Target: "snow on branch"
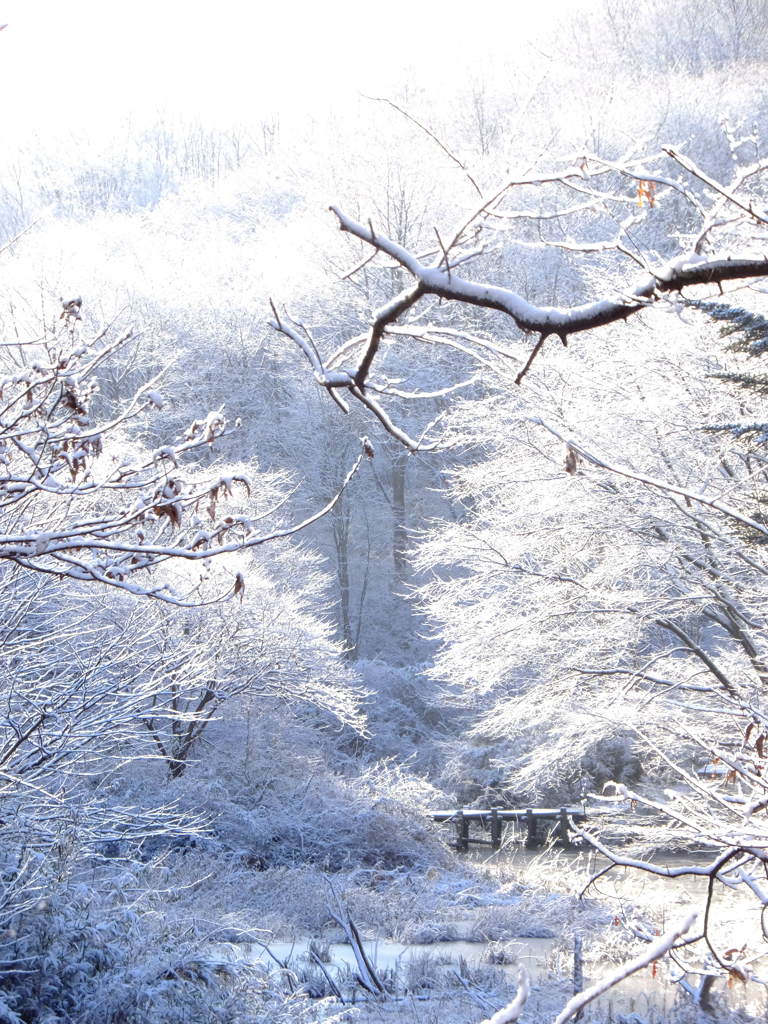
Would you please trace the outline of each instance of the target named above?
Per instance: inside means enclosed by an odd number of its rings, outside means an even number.
[[[746,213],[757,222],[768,225],[768,214],[764,211],[756,209],[752,202],[743,200],[734,194],[733,190],[717,182],[708,175],[691,159],[681,154],[671,147],[664,147],[664,152],[695,177],[700,180],[715,192],[720,194],[731,203]],[[747,177],[760,171],[765,170],[767,165],[762,165],[758,168],[750,168],[748,174],[740,176],[742,181]]]
[[[424,295],[433,295],[440,298],[498,311],[508,315],[520,330],[565,339],[571,335],[623,320],[647,306],[648,300],[654,300],[664,293],[677,292],[688,286],[717,283],[730,280],[768,276],[768,257],[751,255],[705,258],[693,252],[677,257],[658,268],[654,275],[637,282],[623,291],[620,297],[601,299],[567,308],[534,305],[512,290],[464,279],[437,266],[424,266],[411,253],[385,236],[354,220],[335,207],[331,207],[339,222],[340,229],[385,252],[416,278],[417,284],[380,311],[379,317],[395,317]],[[368,351],[361,362],[356,379],[357,385],[363,384],[375,352]]]
[[[573,996],[565,1005],[554,1020],[552,1024],[565,1024],[570,1020],[579,1019],[581,1013],[588,1004],[614,988],[631,975],[656,962],[676,947],[679,941],[694,925],[697,915],[692,912],[684,920],[650,943],[643,952],[633,959],[619,966],[607,974],[599,981]],[[509,1004],[481,1023],[484,1024],[513,1024],[519,1020],[530,992],[530,984],[527,972],[521,968],[517,994]]]
[[[287,337],[305,354],[316,380],[346,410],[340,392],[365,405],[386,430],[412,451],[419,447],[368,389],[385,396],[387,388],[374,378],[384,341],[404,336],[440,341],[436,332],[447,328],[425,322],[416,310],[428,299],[502,313],[522,334],[536,339],[515,380],[520,384],[551,336],[561,340],[625,320],[682,289],[768,276],[768,245],[754,233],[768,223],[768,217],[746,192],[749,181],[768,169],[766,164],[738,170],[730,185],[721,185],[673,147],[642,157],[629,153],[615,162],[593,154],[580,155],[559,169],[510,177],[497,189],[484,196],[463,163],[427,127],[391,101],[385,101],[437,144],[464,173],[480,197],[451,231],[432,226],[439,248],[424,255],[381,231],[371,220],[357,221],[338,206],[330,207],[340,229],[370,249],[344,277],[350,277],[378,256],[386,257],[386,268],[401,268],[412,280],[372,311],[367,332],[342,342],[323,359],[305,328],[299,330],[276,312],[270,326]],[[489,249],[489,240],[497,251],[502,244],[564,250],[587,258],[590,254],[635,262],[643,276],[590,301],[562,306],[538,305],[511,288],[468,276],[465,267]],[[655,250],[643,251],[637,238],[651,213],[674,211],[669,197],[681,198],[700,223],[676,256],[661,263]],[[509,236],[516,221],[535,225],[591,215],[619,224],[607,237],[590,237],[588,230],[579,241],[564,227],[556,237]],[[636,207],[629,215],[615,218],[613,210],[631,205]],[[673,224],[657,219],[656,226],[671,236]],[[575,205],[562,200],[574,192],[584,199]],[[444,333],[444,343],[458,348]],[[515,206],[504,208],[513,194]],[[488,354],[478,353],[483,364]],[[432,386],[424,394],[440,390]]]
[[[552,1024],[563,1024],[578,1017],[579,1013],[592,1001],[615,987],[627,978],[658,960],[675,947],[679,939],[687,933],[694,925],[697,915],[693,912],[680,923],[670,929],[655,941],[649,944],[645,950],[635,958],[611,971],[598,982],[572,997],[554,1020]]]
[[[167,575],[158,576],[158,569],[185,562],[204,562],[292,536],[314,524],[334,507],[363,461],[363,447],[340,486],[323,507],[293,525],[257,530],[257,521],[278,512],[283,503],[278,497],[269,510],[252,511],[252,483],[244,473],[232,470],[211,480],[186,463],[189,456],[212,448],[217,441],[231,433],[222,408],[193,421],[182,437],[149,453],[130,442],[130,425],[163,408],[159,387],[162,374],[151,379],[103,417],[95,404],[101,366],[134,338],[130,329],[110,340],[109,324],[88,339],[82,337],[81,299],[62,300],[61,321],[34,350],[25,346],[26,359],[0,382],[0,504],[7,532],[0,534],[0,561],[11,562],[31,571],[81,581],[94,581],[135,594],[182,606],[197,605],[242,594],[246,582],[239,571],[223,594],[201,593],[201,582],[184,584],[187,594],[177,594]],[[323,368],[312,343],[293,331],[319,376]]]
[[[529,975],[525,967],[521,966],[518,973],[518,990],[513,1000],[507,1005],[482,1022],[482,1024],[515,1024],[519,1019],[524,1009],[531,990]]]
[[[661,480],[632,470],[627,467],[615,463],[586,449],[582,444],[571,438],[567,438],[554,427],[539,417],[531,418],[531,422],[542,427],[554,436],[565,443],[569,450],[587,463],[611,473],[646,485],[662,492],[673,494],[700,505],[704,505],[745,526],[756,531],[764,536],[768,537],[768,527],[756,520],[744,514],[729,504],[707,494],[692,491],[670,482]]]

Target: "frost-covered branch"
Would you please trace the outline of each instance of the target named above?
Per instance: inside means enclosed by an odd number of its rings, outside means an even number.
[[[383,357],[383,341],[406,335],[440,340],[439,332],[447,329],[443,312],[440,326],[417,319],[426,299],[504,314],[518,333],[536,339],[515,378],[520,384],[552,336],[566,344],[571,337],[622,322],[666,298],[700,286],[722,286],[725,282],[751,280],[768,276],[767,239],[753,235],[767,220],[745,192],[749,181],[764,170],[761,164],[737,174],[730,186],[720,185],[675,149],[670,147],[642,158],[628,154],[614,162],[593,154],[584,155],[556,170],[514,176],[476,202],[449,232],[435,227],[439,249],[424,256],[379,229],[371,220],[356,220],[338,206],[330,207],[340,229],[370,249],[370,255],[357,263],[356,270],[368,265],[370,258],[381,254],[412,281],[372,311],[367,332],[342,342],[323,359],[304,334],[276,314],[271,326],[289,338],[307,357],[317,382],[340,403],[340,391],[367,406],[386,430],[413,451],[413,440],[397,423],[397,416],[369,399],[368,388],[382,389],[374,374]],[[487,252],[511,246],[567,251],[585,261],[594,256],[604,277],[606,258],[629,258],[641,268],[643,277],[614,286],[591,301],[567,305],[538,305],[515,289],[458,271]],[[682,199],[700,224],[679,247],[678,254],[661,261],[657,251],[643,247],[638,238],[662,206],[665,217],[672,198]],[[391,102],[392,106],[436,142],[466,174],[468,170],[426,126]],[[561,233],[544,236],[541,225],[554,220],[563,227]],[[575,193],[586,198],[577,204],[563,202],[563,196]],[[639,208],[615,218],[613,212],[629,204]],[[517,222],[525,224],[520,238],[510,233]],[[734,217],[722,217],[724,203],[736,211]],[[572,232],[567,225],[576,217],[580,228]],[[511,195],[522,199],[509,208]],[[594,231],[595,218],[601,223],[599,234]],[[538,237],[525,225],[538,226]],[[444,344],[458,344],[443,334]],[[617,227],[606,230],[606,220]],[[478,352],[482,366],[487,356]]]
[[[680,153],[671,147],[665,147],[663,151],[696,178],[700,180],[715,192],[719,194],[759,223],[768,224],[768,217],[765,212],[755,208],[754,204],[743,200],[735,194],[733,190],[719,183],[708,175],[691,159]],[[740,176],[739,185],[750,175],[766,169],[766,165],[762,165],[758,168],[750,169],[748,173]]]
[[[652,943],[637,957],[618,967],[598,982],[572,997],[566,1004],[554,1020],[552,1024],[563,1024],[577,1017],[581,1010],[592,1001],[619,984],[628,977],[658,960],[674,948],[682,936],[686,935],[696,922],[696,914],[691,914]]]
[[[363,460],[362,450],[337,491],[321,508],[292,525],[258,529],[259,520],[276,513],[284,502],[278,497],[270,508],[256,508],[252,482],[242,469],[231,468],[206,479],[192,461],[232,432],[220,408],[193,422],[181,438],[150,452],[130,439],[133,426],[164,407],[157,374],[105,415],[100,408],[99,377],[102,367],[134,338],[132,330],[110,339],[109,325],[89,339],[82,337],[81,299],[64,301],[60,326],[44,335],[16,364],[8,357],[14,371],[0,380],[0,504],[6,525],[0,536],[0,562],[12,563],[35,572],[78,581],[96,581],[114,588],[186,607],[243,593],[243,573],[233,574],[233,582],[223,594],[200,590],[200,581],[187,581],[179,594],[171,577],[157,578],[157,570],[166,564],[195,563],[245,551],[291,536],[313,525],[334,507]],[[304,341],[306,354],[321,367],[310,342]]]
[[[613,474],[641,483],[663,492],[680,496],[688,500],[710,508],[768,538],[768,527],[751,517],[747,516],[731,505],[717,498],[681,487],[674,483],[662,480],[635,471],[611,461],[589,450],[572,438],[568,438],[559,430],[541,418],[537,417],[531,420],[534,424],[544,427],[547,431],[567,445],[568,449],[589,464]]]

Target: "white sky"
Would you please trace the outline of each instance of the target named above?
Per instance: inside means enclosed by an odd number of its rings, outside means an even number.
[[[490,53],[515,53],[526,35],[543,28],[561,12],[596,0],[477,0],[461,5],[431,0],[333,0],[311,3],[277,0],[268,5],[252,0],[185,0],[0,0],[0,22],[9,24],[0,34],[0,79],[3,131],[6,141],[20,132],[47,130],[72,124],[78,134],[96,131],[129,113],[140,118],[165,110],[225,122],[293,106],[306,107],[357,91],[382,91],[409,67],[438,78],[458,73],[463,64],[482,72],[482,59]]]

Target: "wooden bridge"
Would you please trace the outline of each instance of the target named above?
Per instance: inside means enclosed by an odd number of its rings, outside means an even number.
[[[430,812],[433,821],[454,824],[456,831],[456,848],[461,851],[468,851],[470,843],[489,846],[493,849],[500,849],[503,830],[506,824],[513,823],[515,827],[525,826],[525,845],[530,849],[545,842],[545,832],[554,830],[560,843],[567,848],[571,846],[571,832],[569,820],[575,823],[584,823],[587,819],[586,810],[581,807],[506,809],[501,808],[479,809],[471,808]],[[474,822],[485,832],[490,834],[490,839],[470,834],[470,826]]]

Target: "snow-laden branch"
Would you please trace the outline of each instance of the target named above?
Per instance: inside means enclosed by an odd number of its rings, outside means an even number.
[[[110,324],[88,339],[83,339],[80,298],[63,303],[62,321],[54,331],[46,331],[37,351],[24,347],[25,356],[0,383],[0,508],[4,513],[4,532],[0,533],[0,562],[10,562],[35,572],[82,581],[94,581],[135,594],[183,606],[203,604],[242,593],[246,582],[238,572],[224,594],[201,594],[199,581],[185,597],[175,593],[168,577],[158,578],[156,572],[164,563],[203,562],[284,539],[310,527],[333,509],[362,462],[364,446],[338,489],[322,507],[293,525],[258,530],[257,523],[268,514],[274,521],[284,502],[280,497],[249,513],[256,499],[248,476],[236,469],[206,478],[192,465],[183,466],[190,455],[209,450],[231,431],[221,408],[193,422],[181,438],[148,453],[130,442],[130,424],[163,408],[158,374],[101,417],[92,410],[102,366],[135,336],[130,329],[110,340]],[[324,369],[311,338],[291,329],[320,378]]]
[[[437,252],[414,249],[379,230],[371,220],[357,221],[338,206],[330,206],[340,229],[371,250],[357,262],[349,277],[378,255],[386,257],[386,270],[401,268],[412,280],[372,311],[367,332],[346,340],[323,358],[305,330],[299,331],[276,312],[271,326],[285,335],[303,352],[317,381],[341,405],[343,391],[369,408],[386,430],[413,451],[413,441],[396,422],[396,417],[366,393],[371,384],[384,391],[374,375],[384,341],[400,335],[436,339],[437,326],[413,321],[417,308],[428,298],[501,313],[524,335],[533,335],[533,346],[516,379],[519,385],[552,335],[566,345],[570,337],[623,321],[665,298],[687,288],[768,277],[768,246],[755,234],[768,220],[745,193],[748,180],[763,171],[763,165],[745,169],[727,187],[716,182],[670,146],[646,157],[628,153],[615,162],[593,154],[582,154],[556,170],[516,175],[474,203],[451,230],[432,227],[439,243]],[[604,258],[631,259],[643,275],[589,301],[570,305],[538,305],[514,289],[468,276],[465,266],[491,248],[488,238],[500,239],[506,244],[515,221],[540,222],[592,215],[615,222],[618,229],[594,238],[587,234],[595,222],[584,222],[586,230],[549,237],[525,235],[511,239],[516,246],[564,250],[587,259],[590,254]],[[673,194],[683,199],[701,224],[689,236],[688,246],[675,257],[660,263],[656,251],[642,249],[637,233]],[[386,102],[434,141],[465,174],[469,172],[429,128],[390,101]],[[585,197],[577,204],[563,203],[564,192]],[[504,207],[512,195],[523,198],[511,210]],[[445,336],[443,343],[455,348],[463,343]],[[616,209],[635,207],[624,216],[614,217]],[[725,205],[735,212],[733,218],[721,215]],[[482,366],[488,356],[476,352]],[[354,352],[354,365],[345,361]],[[476,192],[477,180],[469,176]]]
[[[674,948],[679,939],[687,933],[694,925],[697,915],[692,913],[676,926],[673,927],[655,941],[649,944],[647,948],[635,958],[611,971],[598,982],[572,997],[554,1020],[552,1024],[566,1024],[567,1021],[575,1019],[582,1010],[592,1001],[615,987],[628,977],[658,960]]]
[[[620,297],[609,297],[570,307],[535,306],[513,290],[465,279],[438,267],[422,265],[407,249],[366,225],[359,223],[336,207],[331,207],[342,229],[387,254],[413,275],[418,285],[400,295],[381,315],[395,315],[401,307],[406,308],[423,295],[433,295],[444,299],[495,310],[507,314],[521,331],[563,338],[628,318],[664,293],[677,292],[688,286],[717,283],[732,280],[768,276],[768,257],[745,254],[707,259],[693,252],[684,254],[660,266],[653,276],[641,280],[623,290]],[[359,365],[356,382],[363,385],[375,353],[370,346]]]
[[[167,603],[183,607],[212,603],[240,592],[245,583],[239,573],[227,591],[208,600],[180,598],[167,584],[149,586],[141,577],[166,561],[207,561],[214,557],[241,552],[293,536],[316,523],[334,508],[359,468],[366,452],[362,449],[338,489],[325,505],[297,523],[263,533],[250,532],[250,522],[244,517],[231,517],[211,532],[199,531],[190,538],[168,543],[147,542],[141,533],[127,532],[128,527],[135,524],[127,521],[124,539],[104,540],[100,535],[112,532],[115,525],[107,519],[89,524],[88,530],[75,522],[69,530],[60,530],[54,539],[39,533],[7,540],[0,536],[0,560],[12,561],[28,569],[56,576],[65,576],[82,581],[96,581],[138,596],[152,597]],[[188,502],[182,498],[178,505],[180,509]]]

